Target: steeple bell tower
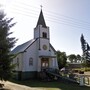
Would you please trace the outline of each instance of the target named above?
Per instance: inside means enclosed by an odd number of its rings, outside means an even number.
[[[38,25],[42,25],[42,27],[47,28],[44,18],[43,13],[41,8],[41,11],[39,17],[36,28]]]
[[[44,19],[43,13],[41,8],[40,14],[37,22],[36,28],[34,29],[34,39],[38,39],[38,42],[39,42],[39,50],[41,50],[43,46],[42,45],[46,45],[48,47],[48,50],[49,50],[50,36],[49,36],[49,27],[47,27]],[[47,45],[46,44],[47,44]]]

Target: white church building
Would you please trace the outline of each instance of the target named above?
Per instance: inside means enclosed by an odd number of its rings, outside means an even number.
[[[16,55],[16,57],[14,58],[12,63],[15,64],[16,64],[16,66],[14,70],[17,74],[18,75],[16,75],[18,79],[26,79],[33,78],[37,76],[37,73],[41,72],[43,69],[47,68],[51,68],[58,69],[58,65],[57,61],[56,52],[54,48],[50,43],[50,38],[49,27],[47,27],[45,22],[42,10],[41,10],[37,24],[35,28],[34,29],[34,38],[18,46],[13,50],[12,49],[12,53]]]

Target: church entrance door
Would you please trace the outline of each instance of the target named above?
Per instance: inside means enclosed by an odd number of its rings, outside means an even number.
[[[41,61],[41,69],[44,69],[49,67],[49,58],[42,58]]]

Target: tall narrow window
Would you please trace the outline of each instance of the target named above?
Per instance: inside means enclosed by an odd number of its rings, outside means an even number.
[[[33,58],[29,58],[29,66],[33,65]]]
[[[17,66],[19,69],[19,58],[17,58]]]
[[[47,33],[45,32],[42,33],[43,38],[47,38]]]

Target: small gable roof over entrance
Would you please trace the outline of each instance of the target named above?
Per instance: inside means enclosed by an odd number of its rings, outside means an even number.
[[[13,52],[10,52],[14,54],[23,52],[31,45],[37,40],[35,39],[34,39],[27,41],[27,42],[22,44],[18,46],[13,50],[11,51]]]

